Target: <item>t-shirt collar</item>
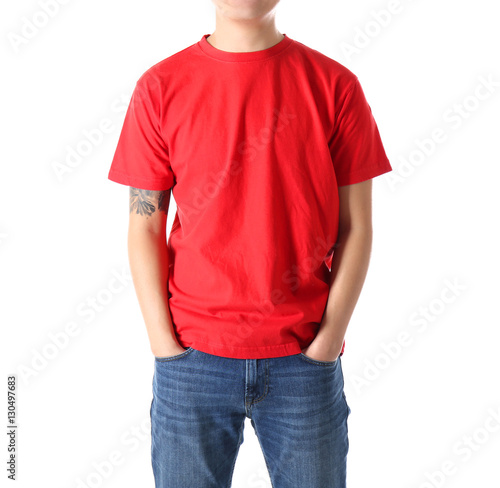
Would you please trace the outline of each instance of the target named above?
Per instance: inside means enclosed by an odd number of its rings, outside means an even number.
[[[224,61],[229,61],[236,62],[262,60],[275,55],[285,50],[285,49],[294,41],[283,32],[284,38],[276,44],[266,49],[257,51],[247,52],[234,52],[224,51],[216,48],[207,41],[207,37],[212,34],[204,34],[199,42],[197,43],[203,52],[209,56]]]

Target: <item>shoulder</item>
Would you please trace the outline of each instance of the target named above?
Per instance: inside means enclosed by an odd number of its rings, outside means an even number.
[[[320,51],[295,40],[296,54],[303,62],[309,65],[309,69],[315,71],[315,74],[324,76],[334,84],[339,84],[347,88],[352,86],[359,80],[356,74],[340,62]]]
[[[320,51],[309,46],[295,39],[294,42],[296,49],[301,55],[313,60],[326,68],[332,69],[337,71],[342,74],[355,76],[354,73],[345,66],[336,60]]]

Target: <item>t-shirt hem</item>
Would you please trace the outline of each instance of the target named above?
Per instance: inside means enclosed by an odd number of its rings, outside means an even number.
[[[241,347],[208,343],[203,341],[195,340],[190,343],[183,343],[179,340],[180,345],[185,348],[190,347],[199,351],[218,356],[239,359],[259,359],[276,357],[280,357],[298,354],[302,352],[301,345],[297,342],[267,346]]]
[[[163,178],[150,178],[133,176],[111,169],[108,174],[108,179],[117,183],[145,190],[161,191],[170,189],[173,185],[172,180]]]

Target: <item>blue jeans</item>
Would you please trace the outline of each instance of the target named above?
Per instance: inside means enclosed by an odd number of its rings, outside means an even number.
[[[259,359],[239,359],[216,356],[190,348],[179,355],[155,359],[153,382],[153,398],[150,411],[152,443],[151,447],[152,465],[156,488],[230,488],[239,447],[242,443],[245,417],[250,418],[262,450],[273,488],[346,488],[346,460],[349,446],[347,420],[351,411],[345,397],[341,358],[331,362],[317,361],[301,353],[282,357]]]

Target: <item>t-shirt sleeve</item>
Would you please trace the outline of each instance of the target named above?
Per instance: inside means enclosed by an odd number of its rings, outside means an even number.
[[[121,132],[108,175],[108,179],[118,183],[141,189],[159,191],[170,189],[174,184],[174,175],[170,164],[168,147],[162,135],[159,117],[160,111],[160,85],[158,80],[146,72],[139,78],[134,89],[125,117]]]
[[[364,181],[393,170],[384,149],[378,129],[371,110],[357,77],[350,85],[336,115],[335,127],[329,145],[338,186],[348,185]]]

